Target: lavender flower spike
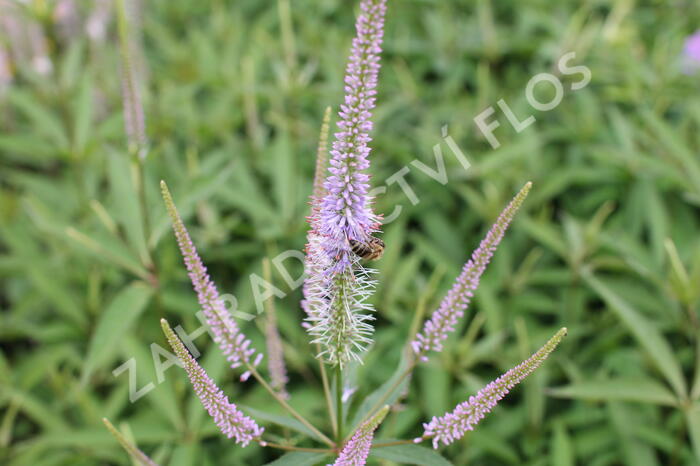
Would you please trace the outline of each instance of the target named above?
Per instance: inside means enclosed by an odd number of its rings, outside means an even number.
[[[319,356],[331,364],[342,365],[352,360],[360,360],[359,354],[371,343],[373,308],[368,301],[376,283],[370,278],[374,271],[362,267],[357,256],[351,252],[350,240],[364,242],[378,227],[378,217],[372,212],[367,173],[371,124],[371,111],[374,107],[386,5],[386,0],[362,0],[360,4],[361,12],[356,23],[356,36],[353,40],[352,53],[347,66],[345,80],[345,100],[339,113],[338,131],[331,153],[329,173],[323,186],[325,191],[318,213],[312,208],[311,228],[313,229],[307,250],[308,278],[305,308],[309,317],[309,332],[322,349]]]
[[[690,75],[700,70],[700,29],[686,39],[683,51],[682,61],[683,72]]]
[[[207,324],[210,328],[216,342],[234,369],[242,364],[256,366],[262,356],[260,353],[252,362],[252,356],[257,352],[250,347],[251,343],[240,330],[230,314],[225,307],[214,284],[211,280],[181,219],[165,182],[161,181],[162,194],[173,225],[173,229],[193,286],[198,296],[198,300]]]
[[[389,410],[389,406],[384,406],[380,411],[360,426],[353,435],[344,447],[333,466],[364,466],[370,451],[374,433],[377,428],[385,418]]]
[[[138,155],[140,159],[145,159],[148,145],[145,129],[145,119],[139,78],[133,57],[134,50],[133,39],[129,29],[126,0],[119,0],[117,4],[118,33],[119,34],[122,82],[122,93],[125,128],[130,151]]]
[[[449,333],[454,331],[454,327],[469,305],[474,292],[478,287],[480,278],[504,235],[515,214],[528,194],[532,184],[528,182],[501,213],[497,220],[479,246],[472,254],[471,259],[466,263],[451,289],[444,298],[439,307],[425,324],[422,331],[418,334],[412,344],[415,353],[422,361],[427,361],[426,353],[430,351],[440,352]]]
[[[371,200],[368,195],[369,185],[369,176],[366,172],[369,166],[368,156],[370,152],[368,144],[371,139],[368,133],[372,130],[371,112],[375,106],[375,98],[380,62],[380,56],[386,5],[386,0],[362,0],[360,4],[361,12],[356,21],[356,36],[353,40],[352,49],[345,75],[345,99],[340,111],[338,125],[340,131],[336,133],[332,148],[329,173],[324,185],[327,193],[323,200],[320,216],[320,233],[325,239],[325,251],[332,259],[338,261],[336,270],[349,269],[351,253],[347,239],[362,241],[378,228],[378,220],[371,208]]]
[[[256,422],[242,413],[234,404],[230,403],[224,394],[214,383],[185,348],[183,344],[170,327],[165,319],[161,319],[161,325],[170,345],[182,363],[195,390],[203,405],[223,434],[230,438],[234,437],[236,442],[246,446],[252,441],[258,439],[262,436],[264,429],[258,426]]]
[[[529,358],[480,390],[476,396],[471,396],[468,401],[461,403],[451,412],[439,417],[435,417],[428,423],[424,424],[424,435],[415,441],[419,442],[427,438],[432,438],[433,447],[437,448],[440,442],[447,445],[463,437],[467,431],[471,431],[478,422],[483,419],[510,390],[541,365],[542,363],[557,346],[567,333],[567,328],[562,328],[541,348]]]

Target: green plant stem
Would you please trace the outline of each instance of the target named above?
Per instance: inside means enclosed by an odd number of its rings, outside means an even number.
[[[323,388],[331,425],[333,430],[333,435],[337,438],[337,422],[333,405],[328,377],[323,359],[319,358],[319,365],[320,369]],[[321,354],[320,345],[316,343],[316,354]]]
[[[246,367],[254,378],[270,393],[277,402],[295,418],[316,435],[325,443],[332,448],[335,448],[335,443],[329,438],[315,427],[286,402],[262,377],[250,363],[246,363]]]
[[[414,439],[409,439],[407,440],[401,440],[389,442],[384,442],[372,444],[372,448],[378,448],[394,446],[400,445],[411,444],[416,444],[416,443]],[[425,437],[421,437],[421,442],[426,439]]]
[[[336,398],[337,420],[337,424],[336,435],[337,443],[341,442],[343,438],[343,415],[342,392],[342,371],[339,363],[336,367]]]
[[[291,451],[311,452],[326,453],[334,453],[334,450],[330,449],[313,448],[301,447],[292,446],[279,444],[262,440],[257,441],[261,444],[261,446],[273,448],[282,450]]]
[[[146,191],[144,171],[144,161],[138,158],[138,155],[134,154],[136,159],[134,163],[135,167],[136,187],[138,195],[143,222],[144,235],[146,246],[147,263],[146,264],[147,268],[153,268],[154,266],[148,248],[151,238],[151,229],[150,218],[148,210],[148,205],[146,195]]]

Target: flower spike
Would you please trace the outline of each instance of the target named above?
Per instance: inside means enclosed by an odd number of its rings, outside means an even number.
[[[305,285],[305,299],[302,304],[308,316],[309,332],[321,349],[320,357],[331,364],[341,366],[352,360],[360,360],[360,355],[371,343],[373,306],[368,302],[376,282],[370,278],[374,271],[363,267],[351,248],[350,241],[366,242],[379,226],[379,219],[372,210],[369,189],[368,161],[372,111],[374,107],[386,6],[386,0],[362,0],[360,4],[361,12],[356,21],[356,32],[345,76],[345,99],[338,114],[340,118],[337,124],[340,131],[335,134],[328,171],[322,190],[316,189],[309,223],[311,228],[307,250],[307,281]],[[324,198],[317,199],[321,192]]]
[[[541,348],[529,358],[480,390],[476,396],[471,396],[468,401],[461,403],[451,412],[439,417],[435,417],[428,423],[424,424],[424,435],[415,440],[419,442],[427,438],[432,438],[433,447],[437,448],[440,442],[447,445],[463,437],[467,431],[473,430],[474,426],[480,422],[513,387],[519,383],[540,366],[543,362],[556,347],[567,333],[567,328],[562,328]]]
[[[370,451],[374,433],[386,416],[389,410],[389,406],[384,406],[381,410],[359,427],[344,447],[333,466],[364,466]]]
[[[123,106],[125,130],[129,146],[129,150],[143,159],[146,155],[148,142],[145,130],[145,118],[141,93],[141,84],[139,80],[142,76],[133,55],[138,49],[138,43],[130,32],[126,0],[116,1],[118,31],[120,50]]]
[[[327,192],[322,203],[320,232],[327,240],[325,245],[327,254],[338,261],[338,270],[350,267],[351,252],[348,244],[348,239],[362,241],[378,228],[378,220],[371,208],[371,200],[368,195],[369,185],[369,175],[365,172],[369,167],[368,157],[370,150],[368,144],[371,140],[369,133],[372,129],[371,112],[376,104],[376,90],[380,65],[380,57],[387,0],[363,0],[360,5],[361,13],[356,20],[356,36],[353,40],[351,53],[345,75],[345,100],[338,114],[340,118],[337,124],[340,131],[336,133],[332,147],[329,173],[324,185]]]
[[[264,430],[253,420],[242,413],[235,404],[229,402],[223,391],[216,386],[203,369],[190,354],[170,327],[165,319],[161,319],[161,325],[170,345],[180,360],[191,382],[198,397],[223,434],[230,438],[234,437],[236,442],[246,446],[252,441],[260,438]]]
[[[214,284],[207,273],[206,267],[204,266],[175,206],[171,195],[164,181],[161,181],[162,194],[173,225],[173,229],[193,286],[198,296],[198,300],[207,324],[214,335],[214,339],[229,362],[232,368],[238,367],[242,364],[255,366],[260,361],[261,353],[253,360],[253,355],[257,352],[251,346],[250,342],[241,331],[224,305]]]
[[[412,343],[413,350],[421,360],[427,361],[426,353],[433,351],[440,352],[443,348],[443,343],[453,331],[458,319],[463,316],[470,303],[473,293],[477,289],[480,279],[511,221],[526,197],[533,183],[528,182],[520,191],[503,211],[484,239],[473,253],[470,260],[465,264],[454,284],[430,319],[424,325],[423,329]]]

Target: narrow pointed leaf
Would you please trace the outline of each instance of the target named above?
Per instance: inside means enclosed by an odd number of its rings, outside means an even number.
[[[674,394],[663,385],[651,379],[630,378],[626,379],[596,380],[582,381],[571,385],[553,388],[548,390],[548,394],[555,397],[566,398],[605,401],[627,401],[649,403],[670,406],[675,406],[678,402]]]
[[[452,463],[435,451],[424,446],[407,444],[405,445],[398,445],[371,449],[370,457],[379,458],[402,464],[425,466],[452,466]],[[374,443],[384,442],[387,440],[379,440]]]
[[[662,373],[677,395],[684,397],[687,393],[686,383],[678,361],[674,355],[673,351],[658,329],[652,323],[588,270],[584,270],[583,276],[588,285],[593,288],[616,314],[646,351],[658,370]]]

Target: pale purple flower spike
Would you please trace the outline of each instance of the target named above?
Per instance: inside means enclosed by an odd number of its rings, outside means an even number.
[[[166,184],[161,180],[161,188],[168,212],[171,218],[174,230],[190,279],[197,294],[199,303],[207,323],[214,336],[214,340],[218,345],[232,368],[237,368],[243,364],[255,366],[259,363],[262,356],[260,352],[254,360],[251,359],[257,351],[251,347],[251,343],[241,331],[224,305],[214,284],[211,280],[181,219]]]
[[[146,158],[148,142],[145,127],[145,117],[141,92],[141,83],[143,75],[136,60],[137,50],[135,38],[139,36],[137,29],[138,23],[132,32],[129,21],[134,16],[129,14],[128,7],[133,5],[123,0],[117,3],[117,12],[120,48],[120,59],[123,108],[125,129],[129,146],[129,150],[136,154],[142,159]]]
[[[417,443],[428,438],[432,438],[433,447],[437,448],[440,442],[447,445],[463,437],[467,431],[473,430],[474,426],[480,422],[512,388],[539,367],[560,342],[567,332],[567,328],[562,328],[541,348],[529,358],[480,390],[476,396],[471,396],[468,401],[461,403],[451,412],[439,417],[433,417],[429,423],[424,424],[424,435],[416,439]]]
[[[321,349],[319,357],[334,365],[342,365],[352,360],[360,361],[360,355],[371,343],[373,306],[368,302],[376,283],[370,278],[374,271],[363,267],[358,257],[351,251],[350,240],[364,241],[379,228],[379,218],[372,212],[369,188],[368,162],[372,110],[375,106],[375,99],[386,5],[386,0],[362,0],[360,6],[361,12],[356,21],[356,32],[345,76],[345,99],[339,113],[338,131],[335,135],[328,171],[322,190],[316,188],[312,206],[306,264],[307,278],[304,289],[305,299],[302,304],[308,315],[309,332]],[[320,192],[323,199],[317,198]]]
[[[370,451],[375,431],[384,419],[389,411],[389,406],[385,406],[367,421],[360,426],[343,448],[333,466],[364,466]]]
[[[321,205],[320,220],[320,234],[324,237],[326,253],[336,262],[337,271],[351,267],[349,239],[361,241],[378,228],[378,219],[372,211],[369,191],[369,175],[365,172],[369,167],[368,157],[370,150],[368,144],[371,140],[369,133],[372,129],[371,114],[376,102],[375,94],[380,66],[380,56],[386,5],[386,0],[363,0],[360,4],[361,13],[356,20],[356,36],[353,40],[351,53],[345,74],[345,99],[338,114],[340,118],[337,124],[339,128],[332,146],[329,173],[324,185],[326,194]]]
[[[478,288],[480,278],[504,235],[515,214],[527,195],[532,185],[528,182],[503,211],[464,267],[453,286],[442,301],[438,309],[434,311],[431,317],[424,325],[423,329],[412,343],[413,350],[421,360],[427,361],[426,353],[433,351],[438,352],[442,350],[444,342],[468,307],[474,291]]]
[[[161,319],[161,325],[169,343],[182,363],[196,393],[203,405],[215,422],[221,432],[229,438],[235,438],[236,442],[246,446],[252,441],[260,438],[264,431],[255,421],[241,412],[236,405],[230,402],[221,389],[216,386],[203,369],[190,354],[165,320]]]
[[[687,38],[683,50],[683,71],[687,74],[693,74],[696,72],[700,71],[700,29]]]

